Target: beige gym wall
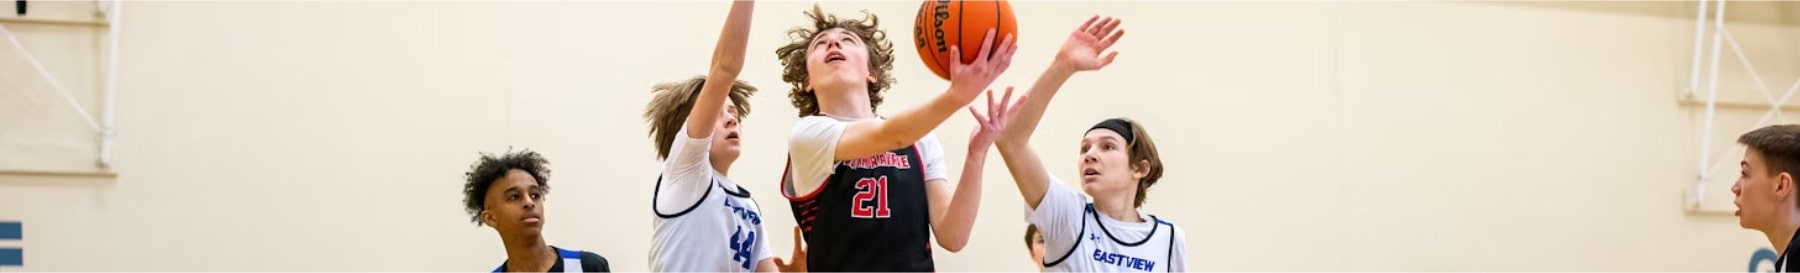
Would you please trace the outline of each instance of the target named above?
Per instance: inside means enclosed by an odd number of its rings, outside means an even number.
[[[1122,17],[1126,31],[1118,62],[1104,71],[1080,74],[1062,90],[1033,141],[1054,172],[1073,174],[1078,133],[1100,119],[1123,115],[1143,121],[1155,137],[1170,170],[1152,191],[1146,209],[1187,229],[1190,270],[1212,271],[1739,271],[1765,241],[1759,233],[1738,228],[1726,189],[1735,166],[1715,172],[1704,206],[1691,205],[1699,147],[1699,108],[1686,103],[1695,11],[1693,2],[1382,2],[1018,1],[1020,56],[996,86],[1028,87],[1069,32],[1093,13]],[[547,231],[549,243],[601,253],[620,271],[645,271],[652,216],[647,209],[658,164],[640,116],[652,84],[703,74],[727,4],[723,1],[455,2],[126,2],[122,40],[116,178],[0,174],[0,219],[24,222],[27,271],[488,271],[505,256],[494,232],[470,223],[460,208],[462,175],[480,152],[531,147],[553,162]],[[759,2],[744,79],[763,89],[746,124],[744,153],[731,174],[760,200],[777,254],[787,256],[793,219],[777,190],[787,133],[796,119],[773,52],[812,1]],[[940,271],[1028,271],[1021,200],[998,157],[988,160],[982,213],[969,248],[937,256]],[[1732,3],[1727,23],[1777,97],[1800,72],[1793,3]],[[896,48],[898,83],[880,112],[891,114],[929,99],[948,86],[922,66],[909,38],[917,1],[825,2],[827,10],[852,17],[865,8],[881,16]],[[1729,50],[1724,56],[1720,99],[1760,103],[1762,99]],[[1714,151],[1735,149],[1730,139],[1751,128],[1759,109],[1721,108]],[[954,172],[960,172],[972,119],[960,112],[938,130]],[[1,129],[85,127],[53,104],[32,112],[64,120],[7,118]],[[106,32],[0,23],[29,39],[100,38]],[[91,66],[102,46],[42,46],[37,53]],[[69,156],[41,151],[0,156],[10,163]],[[0,74],[21,78],[16,55],[0,55]],[[48,91],[18,87],[0,92],[55,99]],[[84,101],[98,100],[98,83],[84,83]]]

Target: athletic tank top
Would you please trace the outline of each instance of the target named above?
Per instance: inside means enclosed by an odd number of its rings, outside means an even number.
[[[935,271],[932,256],[929,206],[925,189],[924,163],[915,145],[871,157],[839,162],[834,172],[812,193],[796,193],[784,173],[783,193],[788,193],[793,213],[808,243],[808,270],[818,272],[870,271],[889,272],[918,272]]]
[[[655,205],[663,181],[659,176],[651,208],[656,214],[650,256],[651,272],[752,272],[760,259],[757,251],[763,248],[764,231],[760,217],[760,210],[748,191],[739,186],[730,188],[715,179],[697,202],[678,212],[656,211]]]
[[[1162,220],[1152,215],[1148,217],[1155,223],[1149,235],[1140,240],[1132,242],[1123,241],[1113,235],[1108,229],[1091,203],[1085,209],[1082,227],[1074,247],[1067,253],[1052,253],[1046,255],[1044,263],[1046,272],[1170,272],[1169,263],[1174,260],[1175,236],[1174,224]]]
[[[582,272],[583,267],[581,261],[581,251],[577,250],[569,249],[556,248],[560,259],[562,259],[563,268],[563,272],[569,273],[578,272]],[[506,272],[505,263],[502,264],[493,271],[494,273]]]

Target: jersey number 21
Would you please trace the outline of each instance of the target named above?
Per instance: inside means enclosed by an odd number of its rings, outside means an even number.
[[[857,181],[855,188],[859,190],[853,199],[853,204],[852,216],[858,218],[889,218],[891,214],[888,204],[888,192],[887,190],[888,180],[886,176],[882,176],[878,178],[863,178]]]

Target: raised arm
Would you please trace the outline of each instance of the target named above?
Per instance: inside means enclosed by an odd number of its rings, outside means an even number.
[[[1075,72],[1097,70],[1109,65],[1117,55],[1117,51],[1100,55],[1113,45],[1125,32],[1118,28],[1120,21],[1114,18],[1095,15],[1072,33],[1059,52],[1052,64],[1039,78],[1025,95],[1031,98],[1018,107],[1018,114],[995,144],[1028,206],[1035,209],[1042,200],[1049,186],[1049,174],[1035,151],[1030,148],[1029,140],[1043,116],[1051,99],[1060,88]]]
[[[961,108],[968,105],[1002,73],[1009,67],[1016,48],[1009,34],[996,50],[992,45],[995,32],[990,29],[977,58],[971,63],[951,62],[951,84],[949,89],[925,104],[902,112],[886,119],[867,119],[848,125],[838,143],[833,158],[838,161],[869,157],[911,145],[929,133]],[[952,46],[950,56],[962,56],[959,48]]]
[[[692,109],[686,123],[688,129],[687,138],[705,138],[711,135],[727,101],[728,95],[744,64],[754,2],[746,0],[739,0],[733,2],[713,54],[711,65],[701,92]]]
[[[1021,143],[1027,142],[1034,132],[1052,99],[1066,81],[1076,72],[1098,70],[1112,63],[1118,52],[1110,52],[1103,56],[1099,54],[1108,49],[1125,33],[1117,28],[1121,20],[1095,15],[1071,34],[1050,65],[1028,90],[1027,96],[1034,98],[1020,107],[1020,114],[1002,136],[1004,143],[1008,138]]]
[[[964,162],[960,179],[955,186],[955,190],[951,191],[948,181],[927,181],[927,191],[930,204],[932,229],[938,244],[946,250],[952,252],[959,252],[969,241],[970,233],[979,210],[981,192],[982,176],[987,155],[993,144],[1006,127],[1011,117],[1017,113],[1016,103],[1012,98],[1013,89],[1009,87],[999,102],[995,103],[992,90],[988,92],[986,112],[978,111],[972,105],[968,109],[979,125],[970,137],[967,157]],[[1023,96],[1018,100],[1026,100]]]

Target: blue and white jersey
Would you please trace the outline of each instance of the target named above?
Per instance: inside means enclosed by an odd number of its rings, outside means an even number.
[[[659,177],[653,197],[654,227],[651,249],[649,254],[650,270],[655,272],[754,272],[758,262],[772,255],[766,240],[760,209],[748,191],[715,171],[708,159],[711,138],[688,139],[685,126],[677,135],[679,139],[671,148],[663,175]]]
[[[1138,212],[1145,222],[1134,223],[1119,221],[1096,210],[1083,194],[1075,192],[1053,177],[1048,189],[1036,210],[1030,212],[1029,221],[1038,227],[1045,240],[1045,255],[1043,263],[1046,272],[1186,272],[1185,232],[1171,223],[1157,217]]]
[[[578,272],[610,272],[610,264],[605,258],[595,253],[578,250],[560,248],[551,246],[552,250],[557,252],[559,259],[549,268],[547,272],[563,272],[567,273]],[[503,262],[500,266],[496,268],[493,272],[498,273],[507,271],[507,263]]]

